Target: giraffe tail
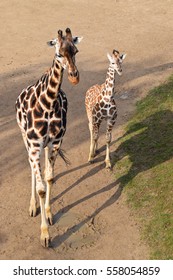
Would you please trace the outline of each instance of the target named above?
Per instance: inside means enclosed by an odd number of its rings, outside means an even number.
[[[59,149],[59,154],[60,156],[63,160],[67,166],[71,165],[71,162],[70,161],[65,154],[67,153],[62,149]]]

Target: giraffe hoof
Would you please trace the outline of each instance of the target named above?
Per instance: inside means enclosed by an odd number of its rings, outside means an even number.
[[[31,210],[29,213],[31,217],[35,217],[37,215],[37,211]]]
[[[111,163],[110,162],[106,162],[106,168],[107,170],[111,170],[112,168]]]
[[[108,171],[112,171],[112,167],[106,167],[107,172]]]
[[[37,214],[37,210],[36,203],[32,203],[32,201],[29,208],[29,214],[31,217],[35,217]]]
[[[51,244],[50,238],[43,238],[45,239],[41,239],[41,245],[46,248],[50,247],[50,243]]]
[[[51,227],[53,224],[53,219],[52,218],[48,218],[48,222]]]
[[[48,221],[49,225],[53,225],[53,218],[50,208],[45,209],[46,211],[46,217]]]
[[[46,248],[48,248],[49,247],[51,242],[49,234],[48,229],[44,228],[46,229],[42,229],[40,240],[42,246]]]

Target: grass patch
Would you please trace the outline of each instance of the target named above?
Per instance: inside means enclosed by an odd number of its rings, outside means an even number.
[[[143,234],[151,249],[151,259],[173,259],[173,74],[166,82],[150,91],[146,98],[137,103],[135,116],[127,123],[125,133],[118,143],[118,147],[115,152],[114,164],[116,165],[116,179],[118,179],[123,190],[127,195],[127,200],[131,207],[135,210],[143,225]]]

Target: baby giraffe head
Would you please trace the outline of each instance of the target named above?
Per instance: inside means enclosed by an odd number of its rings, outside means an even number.
[[[79,80],[79,72],[75,63],[75,55],[77,54],[78,50],[76,46],[83,38],[84,37],[72,37],[72,35],[71,31],[68,27],[66,30],[66,34],[64,36],[62,31],[60,29],[58,32],[58,37],[46,43],[51,47],[54,46],[55,48],[55,57],[61,64],[64,69],[68,68],[68,78],[71,83],[75,85],[78,84]]]
[[[114,49],[112,55],[112,57],[108,52],[107,56],[110,62],[110,66],[120,75],[122,75],[122,63],[126,56],[126,54],[122,54],[120,55],[119,51],[118,51]]]

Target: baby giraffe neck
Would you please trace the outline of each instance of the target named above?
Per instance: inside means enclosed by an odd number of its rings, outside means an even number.
[[[110,66],[109,67],[107,73],[105,84],[105,95],[114,96],[114,92],[115,80],[115,76],[116,74],[114,69]]]

